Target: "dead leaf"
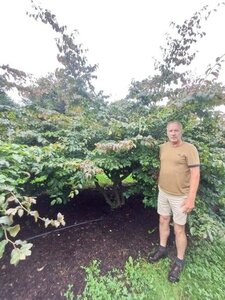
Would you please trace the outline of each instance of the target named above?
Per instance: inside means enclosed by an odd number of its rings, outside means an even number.
[[[43,267],[37,268],[37,270],[38,272],[42,271],[45,267],[44,265]]]

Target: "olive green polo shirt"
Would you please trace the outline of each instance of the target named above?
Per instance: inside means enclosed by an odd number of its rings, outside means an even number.
[[[158,181],[160,188],[164,191],[169,194],[176,195],[187,195],[189,191],[190,185],[190,168],[195,167],[200,165],[199,155],[197,150],[195,146],[189,143],[183,141],[179,146],[175,147],[169,142],[160,145],[160,166],[159,181]]]

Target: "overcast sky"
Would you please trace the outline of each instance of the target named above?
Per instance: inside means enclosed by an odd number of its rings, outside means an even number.
[[[84,48],[88,49],[87,58],[90,63],[100,65],[97,72],[98,80],[93,83],[98,90],[102,89],[107,94],[111,95],[111,100],[117,100],[126,96],[131,79],[141,80],[153,74],[153,57],[160,58],[160,47],[165,41],[165,33],[170,30],[169,25],[171,21],[181,24],[186,19],[191,17],[194,13],[208,3],[213,8],[217,2],[216,0],[159,0],[155,1],[145,0],[43,0],[38,2],[43,8],[48,8],[56,15],[60,25],[68,25],[70,29],[77,29],[79,33],[78,43],[82,43]],[[0,35],[1,39],[0,50],[0,64],[8,64],[13,67],[29,72],[37,76],[41,76],[55,69],[57,65],[56,50],[53,33],[50,27],[27,17],[25,12],[31,10],[30,0],[0,0]],[[209,63],[213,63],[215,58],[225,53],[225,41],[224,37],[225,19],[225,5],[220,11],[212,15],[205,28],[207,35],[198,45],[199,53],[195,63],[196,72],[201,73]],[[225,73],[223,67],[224,81]]]

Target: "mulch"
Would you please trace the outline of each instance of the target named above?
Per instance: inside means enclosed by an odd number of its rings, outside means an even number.
[[[22,229],[19,238],[26,239],[33,243],[32,255],[25,260],[20,262],[16,267],[10,264],[10,252],[8,248],[5,257],[0,260],[0,271],[1,300],[60,299],[66,299],[63,295],[67,288],[68,284],[73,284],[73,290],[75,294],[81,294],[85,286],[85,272],[83,267],[89,266],[93,259],[100,261],[102,274],[115,268],[122,269],[129,256],[134,258],[141,257],[147,258],[149,254],[156,246],[158,242],[158,216],[155,210],[144,207],[141,197],[137,197],[129,199],[124,207],[111,211],[100,195],[94,191],[85,191],[67,205],[50,207],[47,198],[43,197],[39,199],[38,205],[42,215],[56,215],[57,211],[61,211],[65,215],[66,226],[71,226],[62,230],[56,230],[52,228],[43,229],[43,224],[36,224],[31,219],[25,218],[21,224]]]

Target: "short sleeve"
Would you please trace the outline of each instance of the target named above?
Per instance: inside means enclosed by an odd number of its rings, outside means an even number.
[[[190,146],[187,152],[187,161],[188,167],[193,167],[198,166],[200,165],[200,161],[198,152],[197,148],[193,145],[190,145]]]

